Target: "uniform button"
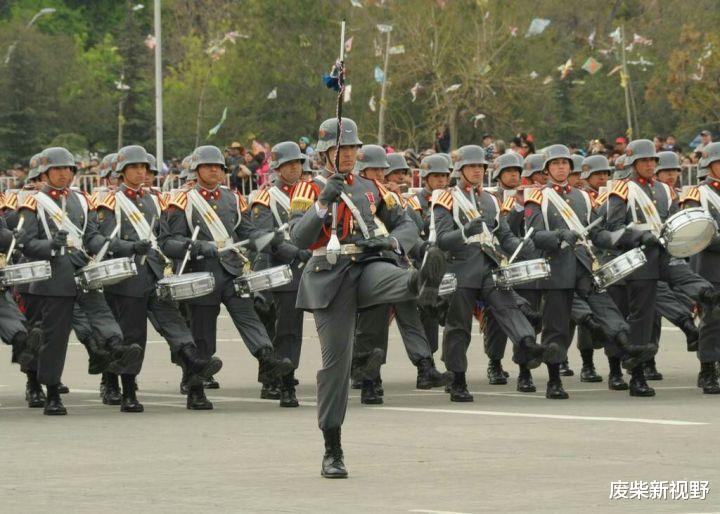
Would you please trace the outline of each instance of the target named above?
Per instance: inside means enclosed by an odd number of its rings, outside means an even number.
[[[352,198],[353,194],[352,196],[352,193],[347,193],[348,197]]]
[[[217,210],[217,205],[213,205],[213,209],[216,210]]]
[[[319,266],[316,266],[315,269],[315,271],[319,271]]]
[[[351,261],[356,261],[356,257],[354,256],[352,256],[351,259]]]

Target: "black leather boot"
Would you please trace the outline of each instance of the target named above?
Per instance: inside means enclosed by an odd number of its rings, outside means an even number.
[[[705,362],[701,364],[701,368],[698,380],[704,394],[720,394],[720,383],[718,380],[718,376],[715,370],[714,362]]]
[[[416,383],[417,389],[425,390],[446,385],[452,381],[452,374],[448,372],[442,373],[437,370],[432,359],[428,357],[420,360],[417,364],[418,373]]]
[[[659,381],[663,380],[663,375],[657,370],[656,365],[655,359],[653,358],[648,361],[645,365],[644,370],[645,379],[653,381]]]
[[[361,392],[361,403],[374,405],[383,404],[383,398],[377,394],[373,380],[363,380],[363,386]]]
[[[564,390],[561,378],[561,364],[548,364],[549,379],[547,384],[546,393],[546,398],[560,400],[568,399],[569,397],[568,393]]]
[[[581,354],[583,365],[580,377],[581,382],[602,382],[602,378],[596,371],[594,366],[593,357],[594,349],[582,349]]]
[[[278,380],[272,380],[271,382],[263,383],[262,385],[260,397],[262,399],[277,400],[281,399],[281,393]]]
[[[212,410],[214,407],[211,401],[208,400],[205,394],[203,385],[201,384],[195,384],[189,388],[186,406],[188,410]]]
[[[623,377],[621,366],[620,359],[616,357],[609,357],[608,359],[610,370],[608,378],[608,386],[610,390],[621,391],[627,390],[628,386]]]
[[[278,358],[275,354],[273,348],[269,347],[265,347],[260,350],[256,356],[259,362],[259,373],[260,381],[264,383],[269,382],[276,378],[279,378],[293,372],[294,367],[289,358]]]
[[[189,393],[188,376],[187,372],[183,366],[182,371],[182,373],[181,380],[179,388],[181,394],[186,395]]]
[[[519,392],[528,393],[532,393],[536,392],[536,387],[534,384],[530,369],[523,365],[520,365],[520,371],[518,377],[516,389]]]
[[[425,254],[420,270],[415,273],[411,274],[409,286],[410,291],[418,295],[418,305],[433,305],[437,302],[438,294],[438,289],[446,270],[447,262],[444,253],[437,247],[431,246]]]
[[[453,402],[474,402],[474,397],[469,393],[464,371],[461,373],[456,372],[452,383],[450,387],[450,400]]]
[[[86,348],[88,355],[88,374],[95,375],[103,373],[107,368],[111,361],[111,357],[110,354],[105,346],[99,338],[93,334],[86,340],[81,342]]]
[[[373,380],[374,385],[375,389],[375,392],[378,396],[383,397],[384,395],[384,389],[382,379],[380,374],[378,371],[378,373]]]
[[[339,427],[337,428],[323,430],[323,434],[325,443],[325,451],[322,463],[321,472],[321,476],[332,479],[339,478],[348,478],[348,472],[345,466],[343,458],[343,453],[341,445],[341,431]]]
[[[189,382],[200,381],[204,381],[210,379],[221,370],[223,364],[220,358],[213,356],[207,357],[202,357],[194,344],[188,344],[183,347],[178,354],[183,366],[187,373]]]
[[[29,408],[42,408],[45,404],[46,397],[41,385],[37,379],[35,371],[27,371],[26,395],[25,398]]]
[[[62,402],[59,390],[57,385],[47,385],[47,395],[45,403],[43,415],[66,415],[67,411]]]
[[[507,385],[507,377],[506,377],[500,360],[490,360],[488,366],[487,371],[487,375],[490,385]]]
[[[137,369],[142,358],[142,349],[138,344],[134,343],[129,345],[125,345],[118,339],[112,338],[107,343],[107,348],[110,355],[110,362],[105,371],[117,374],[121,374],[131,370]]]
[[[565,361],[562,362],[559,367],[559,372],[560,376],[568,377],[573,376],[574,376],[574,372],[569,366],[569,362],[566,358]]]
[[[220,385],[218,381],[212,376],[209,377],[209,378],[203,381],[204,390],[205,389],[220,389]]]
[[[642,366],[638,366],[631,371],[631,378],[629,386],[629,392],[630,396],[643,397],[650,397],[655,396],[655,390],[647,384]]]
[[[42,343],[43,333],[41,329],[37,327],[32,327],[27,333],[23,332],[16,334],[13,338],[11,343],[12,347],[12,352],[16,362],[20,365],[21,370],[25,371],[37,356],[38,351]]]
[[[135,375],[125,374],[121,375],[122,387],[121,412],[136,413],[144,412],[144,407],[137,399],[135,389]]]
[[[110,373],[103,373],[104,386],[102,389],[102,403],[108,405],[121,405],[122,397],[119,386],[118,375]]]
[[[280,407],[291,408],[300,406],[296,396],[295,386],[294,373],[289,374],[282,378],[280,403]]]

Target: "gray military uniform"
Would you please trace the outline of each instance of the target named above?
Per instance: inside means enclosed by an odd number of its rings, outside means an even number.
[[[215,290],[207,295],[187,301],[190,307],[192,334],[202,356],[209,357],[216,352],[217,321],[221,302],[225,305],[229,314],[247,347],[254,356],[264,348],[271,348],[272,344],[263,325],[258,318],[250,298],[239,297],[235,292],[233,280],[242,274],[242,261],[234,251],[221,252],[217,258],[190,258],[187,270],[193,272],[211,272],[215,279]],[[160,226],[159,244],[164,254],[173,259],[182,260],[194,228],[200,226],[198,241],[214,241],[212,235],[197,209],[192,209],[190,224],[187,218],[187,211],[190,207],[189,202],[183,204],[182,196],[172,202],[164,214]],[[263,233],[255,228],[248,213],[240,213],[238,194],[220,185],[215,191],[207,191],[197,184],[195,188],[215,212],[230,236],[239,240],[254,239]]]
[[[299,287],[296,307],[313,312],[321,346],[323,365],[317,376],[318,417],[320,428],[324,430],[340,427],[343,422],[347,406],[350,373],[357,309],[410,300],[415,296],[409,288],[412,275],[410,271],[398,267],[393,252],[367,252],[353,255],[340,255],[335,265],[330,263],[325,255],[313,255],[305,266]],[[299,186],[291,204],[291,220],[290,231],[292,242],[300,249],[324,249],[330,235],[332,208],[323,213],[316,208],[317,193],[325,186],[319,182],[302,188],[308,192],[302,195]],[[375,214],[383,222],[402,250],[408,251],[417,241],[418,233],[416,225],[398,205],[389,205],[383,198]],[[361,218],[371,232],[376,230],[371,199],[380,198],[380,191],[374,183],[361,177],[349,175],[346,179],[344,191],[359,210]],[[340,201],[338,211],[338,236],[342,244],[350,244],[365,238],[344,204]],[[305,202],[303,206],[296,208],[299,199]],[[324,176],[330,176],[326,169]]]
[[[443,359],[448,371],[464,373],[467,369],[467,349],[470,343],[473,314],[477,301],[481,301],[492,314],[503,332],[510,338],[515,347],[525,338],[534,338],[534,329],[519,309],[514,295],[511,291],[497,289],[491,273],[499,264],[487,255],[478,243],[467,243],[462,230],[464,224],[470,221],[461,208],[458,213],[458,222],[453,218],[453,208],[436,202],[434,212],[438,246],[449,255],[448,272],[454,273],[457,279],[457,289],[450,301],[443,336]],[[489,230],[493,231],[503,250],[510,255],[521,242],[510,230],[504,218],[500,216],[495,200],[489,192],[455,186],[473,205]],[[519,364],[525,364],[524,359],[515,354]]]

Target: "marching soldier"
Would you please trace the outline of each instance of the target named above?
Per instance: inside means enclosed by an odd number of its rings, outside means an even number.
[[[301,350],[303,330],[303,310],[296,308],[297,294],[302,268],[311,256],[310,250],[301,250],[286,239],[271,248],[270,254],[258,254],[254,269],[259,270],[274,266],[289,265],[293,274],[293,281],[287,285],[274,288],[270,291],[276,312],[274,332],[272,339],[274,349],[279,357],[288,359],[292,362],[294,370],[298,368]],[[290,214],[290,195],[293,188],[299,181],[307,156],[302,153],[297,143],[289,141],[277,144],[272,149],[272,158],[270,166],[277,176],[274,184],[258,193],[251,204],[252,220],[256,228],[270,232],[278,229],[288,223]],[[280,407],[298,407],[295,389],[295,377],[293,371],[281,378],[280,393]]]
[[[570,397],[561,384],[560,365],[566,358],[572,337],[571,326],[571,316],[575,294],[588,305],[599,322],[607,327],[612,342],[622,347],[628,346],[627,335],[628,328],[621,314],[607,294],[595,291],[592,273],[599,265],[588,240],[599,240],[600,231],[596,230],[588,234],[586,227],[593,219],[593,204],[588,194],[569,185],[567,179],[572,169],[572,160],[568,149],[563,145],[553,145],[547,148],[543,167],[549,180],[544,188],[536,190],[525,198],[526,227],[534,229],[532,239],[550,263],[551,273],[549,278],[541,282],[544,292],[544,301],[542,339],[543,345],[560,349],[557,355],[547,361],[549,376],[546,393],[547,399],[566,399]]]
[[[197,182],[194,187],[180,191],[172,200],[161,222],[160,247],[163,253],[173,259],[182,260],[189,249],[191,258],[188,262],[188,270],[195,272],[211,272],[215,280],[215,287],[212,293],[186,302],[190,307],[192,334],[202,357],[209,358],[216,353],[217,321],[221,303],[225,305],[246,346],[259,361],[262,377],[281,377],[293,371],[292,363],[288,358],[279,359],[275,356],[271,342],[253,307],[252,299],[238,296],[235,291],[234,279],[241,275],[243,267],[240,252],[231,246],[237,236],[240,240],[250,239],[249,247],[254,247],[254,241],[265,233],[256,229],[252,223],[249,212],[249,207],[243,197],[221,185],[226,170],[224,156],[218,148],[213,146],[202,146],[195,149],[190,160],[189,173],[196,174]],[[191,237],[195,229],[199,232],[194,242]]]
[[[450,254],[449,270],[455,274],[457,279],[457,289],[450,300],[443,337],[443,359],[447,368],[455,375],[450,390],[450,400],[457,402],[472,402],[474,397],[468,392],[466,377],[467,363],[467,349],[471,340],[471,329],[474,309],[478,300],[483,301],[503,331],[513,342],[515,350],[513,360],[517,363],[537,368],[541,358],[548,358],[541,347],[535,343],[534,329],[519,309],[514,295],[509,291],[497,289],[492,278],[492,272],[502,261],[493,242],[493,233],[506,253],[512,253],[519,244],[519,239],[513,235],[504,219],[500,215],[500,204],[495,197],[482,189],[482,182],[487,166],[484,149],[474,144],[459,148],[456,153],[455,170],[459,176],[457,185],[442,193],[434,203],[432,213],[439,247]]]
[[[352,356],[353,337],[357,310],[374,306],[410,300],[418,296],[424,301],[435,301],[446,263],[437,248],[429,250],[421,271],[397,267],[397,257],[415,245],[418,235],[417,228],[392,196],[383,192],[375,183],[352,174],[360,144],[355,123],[347,118],[326,120],[320,126],[317,150],[326,165],[322,173],[324,181],[302,182],[295,187],[292,195],[290,235],[294,244],[301,249],[311,249],[313,254],[304,269],[298,292],[297,307],[313,312],[321,345],[323,365],[317,376],[318,418],[325,441],[325,453],[322,464],[322,476],[329,478],[347,478],[341,443],[341,427],[346,412]],[[388,232],[387,236],[377,231],[376,217],[382,221]]]
[[[522,184],[528,186],[543,187],[547,181],[547,176],[545,175],[543,170],[544,158],[543,154],[530,154],[525,160],[525,166],[521,175]]]
[[[706,306],[717,302],[718,296],[711,284],[694,273],[685,262],[675,259],[671,262],[670,255],[661,244],[658,238],[666,218],[678,211],[678,203],[669,187],[655,180],[654,173],[658,158],[652,141],[643,139],[630,142],[626,150],[625,166],[630,168],[630,178],[615,183],[608,199],[607,218],[607,229],[611,231],[625,229],[627,236],[618,241],[618,245],[642,247],[648,262],[626,279],[626,289],[629,313],[628,319],[632,341],[636,344],[649,347],[649,351],[639,355],[637,359],[623,364],[631,370],[630,395],[635,396],[655,396],[655,390],[647,385],[643,366],[652,359],[658,348],[652,343],[656,317],[657,279],[665,281],[672,287],[677,287]],[[632,228],[625,228],[632,223]]]
[[[26,218],[23,229],[25,233],[20,240],[23,252],[28,258],[51,261],[52,277],[44,281],[31,283],[30,293],[42,297],[41,310],[42,324],[45,340],[39,351],[37,373],[39,382],[48,386],[44,415],[63,415],[67,412],[60,398],[59,389],[72,322],[73,307],[77,300],[94,321],[109,327],[117,327],[114,318],[99,292],[78,295],[75,279],[75,272],[89,263],[89,258],[83,248],[83,243],[92,241],[98,233],[92,205],[85,195],[69,189],[77,169],[72,155],[64,148],[55,147],[44,150],[40,159],[39,171],[45,184],[36,195],[28,197],[20,209],[20,216]],[[124,345],[118,327],[116,334],[106,344],[120,370],[137,364],[141,350],[136,344]]]
[[[700,207],[710,214],[716,222],[720,222],[720,142],[714,142],[704,147],[699,168],[698,179],[702,180],[699,185],[690,189],[683,200],[683,208],[689,208]],[[715,367],[720,358],[720,318],[716,316],[705,316],[705,321],[700,327],[697,355],[700,362],[700,370],[698,378],[698,383],[704,394],[720,394],[720,385]],[[707,248],[695,256],[691,257],[690,264],[693,270],[711,283],[716,288],[720,287],[720,237],[716,234]]]
[[[420,176],[423,187],[421,191],[415,195],[415,199],[421,208],[421,214],[423,225],[420,232],[421,238],[427,241],[434,227],[431,227],[432,197],[447,189],[449,183],[450,171],[445,158],[436,154],[432,154],[422,159],[420,166]],[[447,299],[442,298],[431,304],[418,306],[425,334],[433,354],[438,351],[439,329],[440,324],[444,322]],[[421,263],[427,246],[417,244],[413,257],[416,263]]]
[[[137,274],[117,284],[105,286],[104,291],[108,303],[120,325],[127,343],[135,343],[145,350],[147,339],[147,321],[151,313],[163,336],[167,339],[170,346],[172,360],[182,365],[188,375],[196,377],[191,383],[187,401],[187,409],[204,410],[212,409],[212,405],[204,395],[201,381],[218,372],[222,365],[221,360],[214,356],[200,357],[189,329],[173,303],[159,300],[156,291],[156,282],[165,276],[165,260],[157,250],[153,229],[154,221],[160,217],[161,211],[152,194],[146,193],[143,187],[150,163],[145,149],[139,146],[127,146],[118,151],[116,170],[120,183],[118,189],[106,196],[102,203],[98,205],[98,220],[100,233],[108,238],[119,225],[118,235],[112,239],[108,254],[117,257],[134,257]],[[137,399],[135,391],[135,381],[142,365],[142,357],[136,366],[121,375],[122,389],[121,412],[141,412],[145,409]],[[109,379],[116,383],[118,377],[111,375]]]
[[[358,314],[356,329],[354,350],[357,355],[373,355],[374,350],[379,349],[383,352],[375,354],[384,365],[387,352],[391,306],[395,312],[395,317],[409,358],[418,370],[416,385],[418,389],[428,389],[445,385],[451,380],[450,374],[442,374],[435,368],[430,347],[423,331],[416,300],[411,300],[404,302],[397,302],[392,305],[380,305],[364,310]],[[373,182],[380,192],[380,197],[372,197],[371,206],[376,210],[380,207],[379,202],[390,195],[395,196],[394,201],[402,205],[401,197],[390,192],[384,187],[384,177],[389,174],[390,165],[383,147],[376,145],[363,145],[357,155],[356,170],[365,178]],[[361,402],[367,404],[382,404],[383,400],[377,388],[382,387],[378,369],[376,376],[364,376],[361,394]],[[386,233],[386,229],[380,220],[375,220],[379,231]],[[415,214],[411,208],[406,208],[407,215],[412,219]],[[417,247],[418,239],[412,249]]]

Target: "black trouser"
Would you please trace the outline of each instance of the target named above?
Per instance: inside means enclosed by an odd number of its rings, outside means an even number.
[[[282,358],[288,357],[292,362],[296,370],[300,359],[303,333],[303,317],[304,311],[295,307],[297,295],[297,291],[272,292],[276,315],[274,334],[272,340],[273,346],[278,356]]]
[[[715,362],[720,361],[720,315],[715,313],[711,313],[704,317],[700,325],[700,334],[698,344],[698,350],[697,355],[700,362]],[[712,285],[716,288],[720,288],[720,282],[713,282]]]
[[[42,326],[44,334],[44,341],[39,350],[37,373],[39,382],[46,385],[58,385],[61,381],[67,350],[69,337],[71,332],[73,308],[75,303],[75,297],[65,296],[45,296],[42,302]]]
[[[545,301],[543,311],[543,327],[541,337],[541,341],[543,345],[548,345],[554,343],[563,349],[562,355],[554,362],[548,362],[548,364],[561,364],[567,357],[567,351],[572,341],[571,318],[571,312],[573,300],[575,292],[573,289],[550,289],[545,291]]]

